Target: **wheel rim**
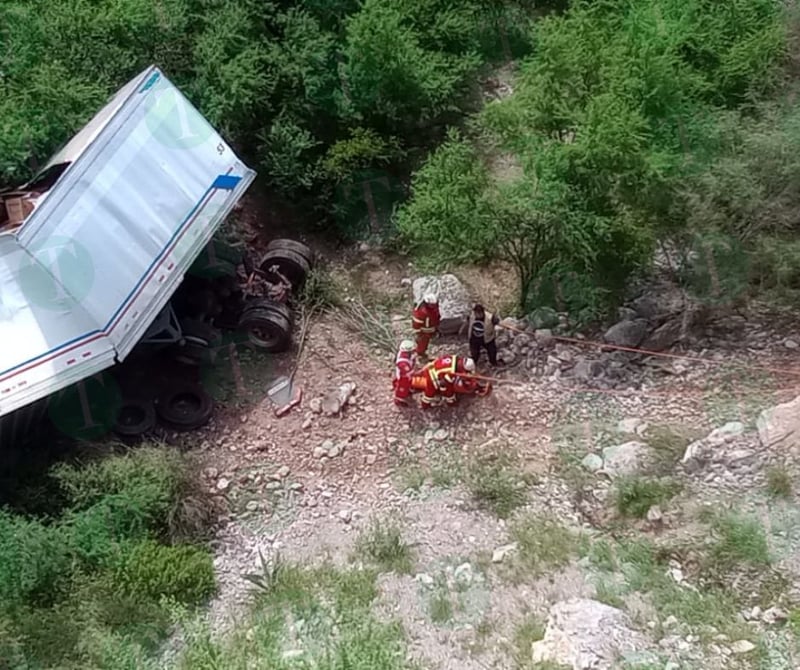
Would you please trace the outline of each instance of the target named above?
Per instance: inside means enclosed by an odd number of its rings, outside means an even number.
[[[147,419],[147,413],[143,406],[137,405],[125,405],[120,410],[117,423],[120,427],[128,428],[142,424]]]
[[[248,329],[250,342],[259,347],[268,348],[276,345],[279,340],[279,336],[272,332],[267,328],[255,325]]]
[[[202,408],[202,401],[200,397],[193,393],[189,392],[184,392],[175,395],[170,401],[169,406],[170,411],[181,417],[193,416],[199,413]]]

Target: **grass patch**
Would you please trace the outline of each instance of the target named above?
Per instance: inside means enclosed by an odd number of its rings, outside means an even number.
[[[447,623],[451,621],[454,615],[454,610],[451,596],[445,577],[439,576],[436,580],[434,587],[429,600],[429,614],[432,622],[439,625]]]
[[[786,499],[791,498],[793,491],[793,483],[791,475],[785,467],[774,466],[767,469],[767,491],[773,497]]]
[[[223,668],[227,670],[248,670],[254,667],[269,667],[278,670],[311,667],[320,670],[372,670],[379,667],[388,670],[406,670],[404,630],[396,623],[384,623],[377,620],[371,610],[377,591],[375,584],[376,572],[369,570],[341,570],[329,565],[313,567],[281,563],[278,570],[271,569],[263,578],[268,587],[257,592],[248,620],[225,639],[213,638],[206,627],[198,626],[191,630],[178,667],[184,670]]]
[[[544,638],[545,628],[544,623],[536,616],[530,614],[525,616],[522,620],[515,625],[512,640],[512,658],[517,668],[521,670],[529,667],[532,662],[532,644]]]
[[[405,574],[411,573],[413,568],[413,553],[411,548],[403,539],[400,527],[392,523],[374,522],[368,530],[357,540],[356,549],[367,561],[376,565],[384,571]]]
[[[511,539],[518,544],[512,563],[519,575],[538,576],[549,570],[555,570],[566,565],[577,550],[580,538],[553,520],[532,515],[527,515],[513,522],[510,529]]]
[[[645,440],[651,450],[653,459],[652,468],[655,474],[667,474],[672,472],[675,466],[682,458],[688,445],[693,441],[701,438],[704,435],[698,432],[667,425],[655,425],[647,428],[645,432]]]
[[[617,511],[624,516],[639,518],[644,518],[650,508],[654,505],[661,505],[676,495],[682,489],[676,481],[664,478],[660,479],[640,477],[620,478],[616,483],[614,498]]]
[[[529,482],[528,478],[520,473],[519,468],[514,466],[506,455],[502,454],[497,455],[489,454],[480,457],[468,465],[466,476],[466,484],[473,498],[483,507],[491,511],[500,518],[508,518],[514,510],[525,504],[526,500],[526,486]]]
[[[711,555],[717,566],[722,569],[730,569],[742,564],[748,564],[754,566],[768,566],[771,562],[766,535],[762,525],[755,519],[731,513],[717,517],[712,523],[712,529],[716,535],[716,539],[711,551]]]

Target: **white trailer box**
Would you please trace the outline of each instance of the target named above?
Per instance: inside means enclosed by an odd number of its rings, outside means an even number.
[[[187,270],[252,181],[256,173],[244,165],[215,130],[157,68],[151,67],[132,80],[73,138],[23,190],[42,191],[22,225],[0,235],[0,416],[6,415],[123,360],[169,300]],[[60,174],[48,190],[48,175]]]

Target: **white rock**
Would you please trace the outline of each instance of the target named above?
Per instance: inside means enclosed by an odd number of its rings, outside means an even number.
[[[668,628],[672,628],[678,624],[678,620],[674,615],[670,615],[665,619],[663,623],[664,627]]]
[[[341,454],[343,450],[341,444],[333,444],[327,451],[327,455],[331,458],[337,457]]]
[[[289,466],[283,465],[278,470],[276,474],[277,474],[278,478],[283,479],[284,479],[289,476],[290,472],[291,472]]]
[[[648,522],[653,523],[657,523],[662,521],[663,517],[662,511],[658,505],[653,505],[648,509],[646,517]]]
[[[763,612],[762,619],[766,624],[773,624],[785,621],[788,619],[788,613],[781,608],[773,606]]]
[[[324,447],[320,446],[318,446],[314,448],[313,454],[314,458],[319,459],[323,458],[323,457],[327,456],[327,451]]]
[[[294,649],[283,652],[282,656],[284,660],[289,660],[298,658],[304,655],[305,651],[302,649]]]
[[[415,580],[422,584],[426,586],[430,586],[434,584],[434,578],[430,575],[426,573],[420,573],[415,576]]]
[[[800,445],[800,395],[792,401],[775,406],[767,410],[762,411],[757,420],[757,428],[762,446],[775,446],[779,445],[782,450]]]
[[[437,441],[443,441],[448,439],[449,433],[447,429],[441,428],[434,432],[432,436],[432,440]]]
[[[732,643],[730,648],[733,653],[737,654],[741,654],[748,653],[752,651],[756,648],[754,644],[747,640],[739,640]]]
[[[463,563],[456,568],[453,573],[455,581],[460,584],[467,586],[473,581],[473,571],[471,565],[468,563]]]
[[[577,669],[611,670],[620,656],[644,650],[649,646],[649,641],[643,634],[637,631],[627,615],[620,610],[596,601],[584,599],[571,599],[557,603],[551,608],[544,638],[532,645],[532,662],[537,663],[551,662]]]
[[[340,510],[338,514],[339,519],[345,523],[349,523],[352,518],[352,512],[349,510]]]
[[[492,563],[502,563],[505,559],[507,555],[517,550],[517,543],[512,543],[498,547],[493,551],[492,558]]]
[[[792,339],[788,338],[783,341],[784,346],[788,349],[795,350],[799,348],[800,348],[800,344],[796,341]]]
[[[626,434],[641,434],[640,429],[647,426],[646,422],[639,418],[631,417],[629,418],[625,418],[619,421],[616,428],[618,432]]]
[[[309,403],[309,408],[312,412],[317,413],[322,413],[322,399],[317,397],[310,400]]]
[[[227,491],[230,487],[231,483],[229,479],[223,477],[218,480],[216,484],[216,488],[218,492],[223,492]]]
[[[743,423],[736,421],[729,422],[711,432],[705,439],[711,446],[717,446],[729,442],[744,433],[745,427]]]
[[[582,466],[586,469],[591,472],[595,472],[599,470],[603,467],[603,459],[599,455],[590,453],[585,456],[581,461]]]
[[[639,471],[645,464],[649,455],[649,447],[644,443],[635,441],[631,441],[623,444],[613,446],[603,449],[604,471],[612,477],[632,475]]]

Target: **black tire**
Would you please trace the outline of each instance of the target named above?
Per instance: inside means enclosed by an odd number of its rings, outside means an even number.
[[[176,430],[190,430],[198,428],[206,424],[213,413],[213,402],[211,397],[201,388],[194,385],[187,385],[174,388],[158,398],[155,408],[159,419],[167,426]]]
[[[273,272],[271,268],[276,267],[279,273],[287,278],[295,292],[302,287],[311,268],[311,264],[303,255],[288,249],[273,249],[265,254],[259,266],[261,271],[267,280],[274,283],[278,283],[282,280],[278,273]]]
[[[238,325],[239,329],[248,334],[248,342],[255,348],[265,351],[275,353],[284,351],[289,348],[291,342],[292,326],[291,313],[285,305],[267,300],[258,300],[250,304],[243,312]]]
[[[291,239],[279,238],[271,241],[267,246],[267,251],[280,250],[289,250],[304,257],[308,261],[309,265],[313,267],[315,258],[313,250],[303,243]]]
[[[204,321],[188,319],[180,322],[183,338],[183,342],[173,348],[175,360],[186,365],[195,366],[213,363],[213,347],[221,342],[221,335],[220,331]]]
[[[156,424],[156,413],[152,401],[136,398],[124,398],[119,408],[113,430],[118,436],[126,438],[139,437],[153,430]]]

